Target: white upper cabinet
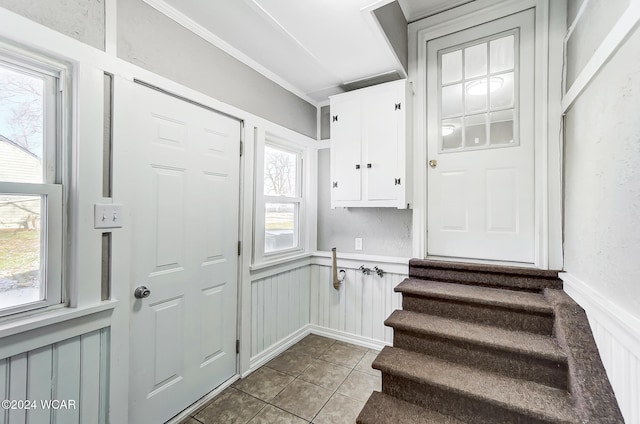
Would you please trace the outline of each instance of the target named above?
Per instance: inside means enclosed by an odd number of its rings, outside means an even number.
[[[331,207],[385,207],[408,208],[410,201],[410,143],[408,138],[407,123],[409,100],[407,80],[399,80],[330,97],[331,127]]]

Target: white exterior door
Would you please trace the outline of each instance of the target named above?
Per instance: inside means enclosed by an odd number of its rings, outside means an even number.
[[[167,420],[234,375],[236,371],[237,294],[237,252],[239,197],[239,146],[241,126],[239,121],[136,84],[130,84],[131,114],[127,123],[131,155],[130,179],[138,194],[132,208],[133,255],[132,260],[129,417],[131,423],[159,423]],[[134,290],[142,285],[150,290],[149,297],[134,299]]]
[[[531,264],[535,263],[534,104],[534,11],[530,10],[430,41],[427,45],[427,139],[428,217],[427,255],[452,258],[506,261]]]

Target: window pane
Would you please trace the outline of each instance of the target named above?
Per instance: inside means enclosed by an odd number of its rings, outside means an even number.
[[[43,292],[41,284],[42,234],[40,228],[42,208],[41,196],[17,195],[10,195],[0,194],[0,309],[23,305],[43,299]]]
[[[490,143],[493,145],[514,145],[514,115],[513,110],[507,110],[505,111],[496,112],[490,114]]]
[[[465,49],[465,77],[466,79],[487,75],[487,43],[483,43],[478,45],[472,46]]]
[[[458,50],[442,55],[441,59],[442,63],[441,65],[442,71],[442,84],[446,84],[462,80],[462,50]]]
[[[442,89],[441,109],[442,117],[447,117],[451,116],[462,115],[463,111],[462,102],[462,84],[455,84],[455,85],[444,87]]]
[[[486,77],[482,79],[473,81],[466,83],[465,94],[465,111],[467,114],[481,112],[485,111],[487,106],[487,95],[489,88]]]
[[[462,147],[462,118],[453,118],[455,119],[443,120],[441,127],[442,137],[442,150],[456,149]]]
[[[477,115],[465,117],[465,147],[480,147],[486,143],[486,113],[481,115]]]
[[[514,105],[514,72],[504,74],[490,78],[494,88],[490,93],[490,105],[492,109],[511,107]]]
[[[298,209],[297,204],[289,203],[265,203],[265,253],[294,248],[298,245],[297,235]]]
[[[19,72],[0,63],[0,181],[43,183],[43,173],[42,160],[43,156],[44,110],[44,79],[23,72]]]
[[[515,54],[514,45],[514,35],[500,38],[490,42],[490,55],[491,71],[492,73],[506,70],[510,70],[514,68],[514,58]]]
[[[277,195],[282,196],[297,197],[297,154],[275,148],[271,146],[265,146],[264,169],[264,195]]]

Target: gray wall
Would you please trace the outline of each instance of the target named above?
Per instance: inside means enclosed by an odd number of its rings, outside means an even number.
[[[341,253],[357,253],[375,255],[399,257],[412,257],[412,211],[389,208],[330,208],[330,149],[319,150],[318,159],[318,250],[327,251],[334,247],[337,247],[338,257]],[[363,251],[354,250],[354,242],[356,237],[363,238]]]
[[[101,50],[105,50],[105,8],[103,0],[0,0],[0,6],[21,15],[41,24]]]
[[[565,164],[565,189],[564,232],[565,270],[581,280],[615,304],[640,318],[640,269],[638,263],[640,256],[640,121],[638,117],[640,104],[640,31],[636,29],[634,34],[628,39],[594,79],[566,115]],[[576,40],[576,47],[582,51],[593,51],[592,37],[586,36],[581,40]]]
[[[317,112],[315,106],[301,99],[181,26],[146,4],[141,0],[119,0],[117,6],[118,32],[117,43],[118,57],[199,91],[219,100],[316,139],[317,135]]]
[[[408,32],[407,21],[398,2],[395,1],[373,11],[376,17],[402,65],[405,71],[408,72]]]
[[[320,139],[323,140],[330,139],[330,106],[322,106],[320,112]]]
[[[571,86],[581,71],[588,62],[604,38],[610,31],[626,9],[630,0],[590,0],[588,6],[579,21],[567,42],[566,51],[567,56],[566,67],[566,85],[568,89]],[[573,2],[569,2],[569,14],[575,14],[578,10],[574,10],[577,5],[571,6]]]

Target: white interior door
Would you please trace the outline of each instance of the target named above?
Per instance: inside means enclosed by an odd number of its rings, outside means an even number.
[[[137,84],[129,84],[131,113],[127,125],[131,147],[131,182],[137,193],[132,209],[133,220],[131,224],[133,241],[131,304],[130,375],[130,394],[129,417],[131,423],[162,423],[235,374],[236,370],[237,294],[237,254],[239,195],[239,145],[241,126],[239,121]],[[134,291],[139,285],[150,289],[149,297],[134,299]]]
[[[535,261],[534,105],[534,11],[529,10],[428,42],[427,49],[428,219],[427,256],[518,262],[531,264]]]

